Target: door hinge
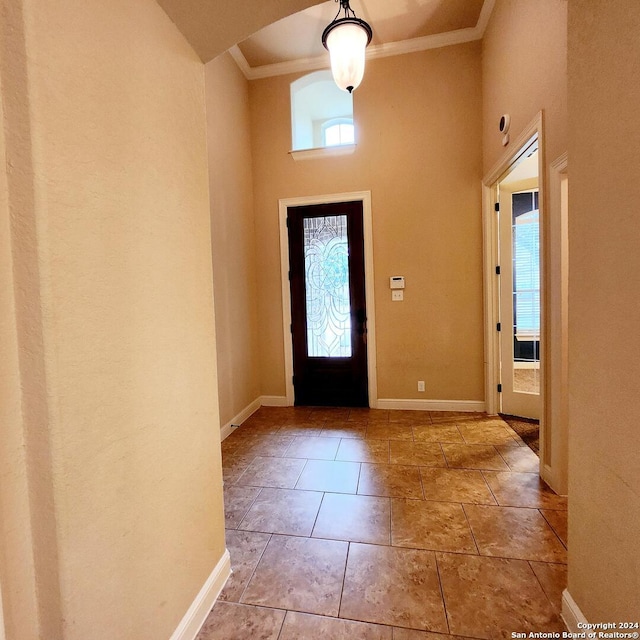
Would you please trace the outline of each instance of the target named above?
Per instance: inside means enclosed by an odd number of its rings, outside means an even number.
[[[286,219],[286,225],[288,229],[290,226],[290,219],[288,216]]]
[[[498,264],[495,268],[495,271],[496,275],[500,275],[501,273],[501,269],[499,265]]]
[[[498,202],[497,201],[494,205],[494,210],[497,212],[501,211],[500,210],[500,203]]]
[[[291,271],[289,271],[288,274],[288,278],[291,283]]]
[[[497,389],[498,393],[501,393],[502,391],[502,385],[501,383],[497,385]]]
[[[496,326],[496,329],[499,333],[501,330],[501,324],[499,321]]]

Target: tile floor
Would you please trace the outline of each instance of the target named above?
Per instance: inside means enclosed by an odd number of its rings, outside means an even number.
[[[227,535],[233,573],[199,635],[197,640],[442,640],[460,638],[511,638],[512,632],[565,630],[559,616],[561,593],[566,581],[566,500],[550,491],[538,478],[538,458],[501,419],[480,414],[354,409],[261,408],[222,443]]]

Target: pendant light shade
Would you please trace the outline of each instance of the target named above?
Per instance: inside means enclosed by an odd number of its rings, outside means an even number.
[[[345,13],[345,17],[338,19],[338,17],[325,28],[322,37],[322,44],[329,50],[333,77],[339,88],[350,93],[361,83],[364,74],[365,62],[365,50],[372,37],[372,30],[369,24],[355,16],[349,5],[349,0],[338,0],[341,4],[341,8]]]

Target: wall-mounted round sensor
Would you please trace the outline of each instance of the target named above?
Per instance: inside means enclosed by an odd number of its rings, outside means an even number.
[[[510,125],[510,116],[507,114],[505,114],[501,116],[499,124],[499,128],[500,132],[504,134],[508,133]]]

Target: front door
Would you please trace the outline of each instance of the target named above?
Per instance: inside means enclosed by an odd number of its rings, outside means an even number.
[[[367,376],[365,276],[362,201],[287,207],[289,247],[293,359],[295,405],[350,406],[368,406],[368,380]]]

